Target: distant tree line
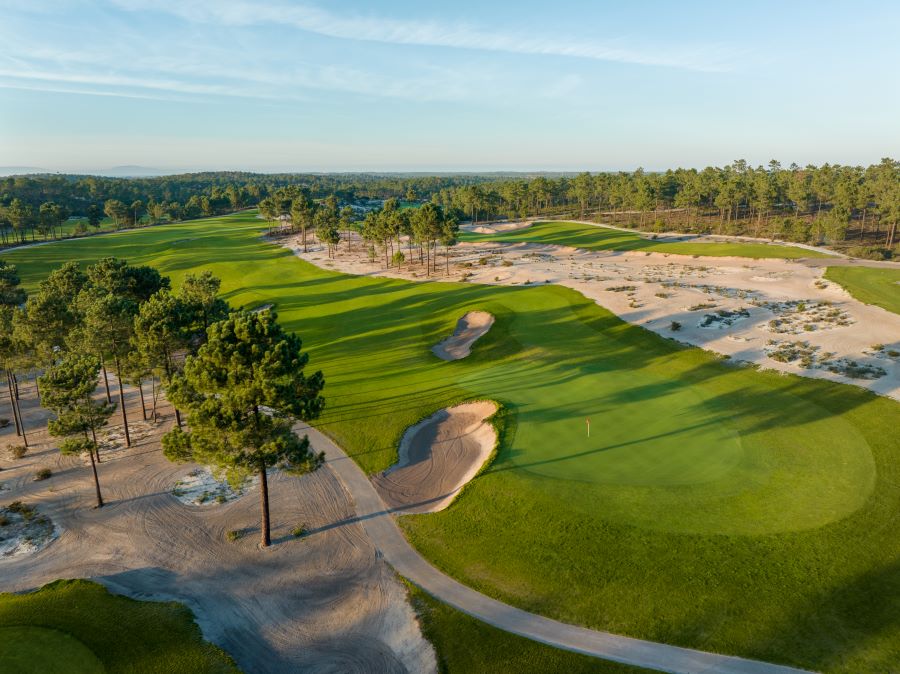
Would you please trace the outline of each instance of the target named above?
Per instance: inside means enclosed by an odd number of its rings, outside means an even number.
[[[601,219],[639,228],[670,229],[699,233],[738,234],[808,243],[869,243],[889,254],[898,242],[897,225],[900,220],[900,162],[887,158],[870,167],[830,165],[783,168],[777,161],[756,168],[741,159],[726,166],[649,172],[643,170],[562,175],[453,174],[449,175],[271,174],[221,172],[135,179],[88,176],[16,176],[0,180],[0,236],[5,244],[58,236],[63,223],[71,216],[82,216],[81,231],[98,226],[105,215],[118,227],[218,215],[258,205],[269,220],[288,220],[304,232],[315,230],[322,240],[335,239],[334,232],[346,229],[351,215],[338,206],[392,200],[440,205],[445,214],[474,221],[495,219],[557,216]],[[321,204],[333,197],[320,212],[308,204]]]
[[[557,215],[616,219],[627,225],[638,227],[786,239],[797,242],[838,244],[850,238],[872,241],[889,251],[898,243],[897,226],[900,221],[900,162],[887,158],[869,167],[830,165],[783,168],[777,161],[755,168],[741,160],[721,168],[679,169],[656,173],[642,171],[592,174],[585,172],[573,177],[500,180],[484,184],[449,187],[439,191],[432,199],[446,209],[456,209],[473,221],[501,218],[521,218]]]
[[[490,177],[461,175],[443,176],[384,176],[360,174],[315,175],[311,174],[259,174],[235,172],[216,172],[149,178],[107,178],[94,176],[42,175],[14,176],[0,179],[0,240],[6,245],[62,236],[62,225],[71,217],[83,218],[74,233],[81,234],[99,228],[104,216],[110,218],[117,228],[219,215],[255,206],[262,200],[288,186],[302,189],[316,200],[332,195],[343,203],[395,198],[413,201],[428,200],[441,189],[488,181]]]

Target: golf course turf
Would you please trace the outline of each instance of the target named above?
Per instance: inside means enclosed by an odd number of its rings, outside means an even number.
[[[854,297],[863,303],[876,305],[900,315],[900,269],[843,266],[841,267],[830,267],[826,270],[825,278],[842,286]]]
[[[229,656],[203,639],[190,611],[178,603],[142,602],[111,594],[103,586],[83,580],[53,582],[35,592],[16,595],[0,593],[0,672],[15,672],[19,674],[93,674],[131,672],[167,674],[196,673],[238,673],[237,669]]]
[[[396,461],[396,446],[405,428],[443,407],[468,399],[495,398],[508,410],[498,457],[447,511],[400,519],[412,543],[440,568],[473,587],[508,602],[551,617],[632,636],[832,672],[883,673],[900,660],[900,538],[895,534],[900,502],[900,404],[858,388],[735,366],[699,349],[689,349],[623,322],[571,289],[554,286],[524,288],[353,277],[317,269],[258,236],[265,225],[250,213],[6,252],[31,289],[52,268],[70,259],[88,262],[109,254],[157,267],[177,284],[185,273],[207,269],[222,278],[225,297],[236,307],[273,303],[282,323],[302,336],[312,367],[325,371],[327,410],[319,423],[370,474]],[[443,362],[430,351],[470,309],[491,312],[497,321],[466,359]]]
[[[438,657],[439,671],[448,673],[521,674],[528,672],[579,674],[650,674],[651,670],[623,665],[555,648],[503,631],[481,622],[434,599],[414,586],[410,586],[411,598],[425,636],[434,644]]]
[[[752,258],[778,258],[791,259],[828,256],[819,252],[795,247],[754,242],[664,242],[642,237],[639,232],[629,232],[581,223],[560,221],[542,221],[524,229],[492,234],[464,233],[460,239],[471,242],[537,243],[574,247],[589,250],[630,251],[664,253],[697,256],[712,256],[716,257],[733,256]]]

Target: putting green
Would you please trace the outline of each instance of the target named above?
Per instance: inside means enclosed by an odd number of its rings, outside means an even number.
[[[57,630],[31,626],[16,626],[12,627],[0,627],[0,672],[7,672],[19,674],[103,674],[106,670],[101,662],[90,649],[73,637]]]
[[[843,267],[828,267],[825,274],[825,278],[837,283],[843,287],[855,298],[863,303],[876,305],[895,313],[900,314],[900,268]]]
[[[817,257],[828,257],[827,254],[796,247],[753,242],[665,242],[643,237],[637,232],[624,231],[574,222],[556,221],[535,222],[528,228],[492,234],[463,233],[462,240],[471,242],[494,241],[509,243],[527,242],[568,246],[590,250],[634,251],[717,257],[732,256],[754,258],[774,258],[793,259]]]

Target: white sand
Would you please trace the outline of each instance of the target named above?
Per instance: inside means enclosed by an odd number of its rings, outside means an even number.
[[[494,316],[488,312],[480,311],[470,311],[460,318],[452,335],[433,347],[432,351],[440,358],[448,361],[459,360],[470,355],[473,344],[481,337],[489,331],[494,322]]]
[[[208,506],[227,503],[240,497],[251,487],[256,486],[259,478],[246,480],[236,489],[231,486],[227,480],[217,478],[210,466],[202,466],[191,470],[183,477],[177,480],[172,492],[176,498],[187,505],[202,506]]]
[[[497,440],[494,427],[485,420],[497,412],[497,405],[489,400],[462,404],[441,410],[406,430],[400,445],[398,463],[372,478],[373,484],[388,506],[402,513],[427,513],[440,511],[448,507],[467,483],[477,475],[491,455]]]
[[[78,577],[94,579],[118,593],[142,599],[182,601],[191,608],[205,637],[228,651],[246,672],[437,672],[436,656],[424,638],[404,587],[380,554],[357,518],[352,499],[328,466],[300,478],[275,471],[269,481],[273,547],[259,550],[259,502],[251,494],[215,508],[188,507],[172,495],[172,485],[190,468],[164,459],[158,438],[173,425],[172,408],[161,404],[162,423],[128,449],[111,451],[97,468],[107,506],[95,510],[91,469],[78,457],[60,456],[55,441],[36,429],[49,415],[36,404],[33,388],[22,386],[22,407],[34,446],[23,459],[11,461],[5,448],[18,443],[14,427],[0,428],[0,475],[6,486],[0,506],[16,500],[35,506],[57,526],[58,540],[30,554],[0,559],[0,592],[24,592],[56,579]],[[140,420],[141,414],[136,390],[127,388],[130,418]],[[52,478],[33,482],[34,471],[42,466],[53,469]],[[292,536],[292,528],[304,524],[310,533],[300,539]],[[246,534],[232,543],[225,534],[235,529]]]
[[[857,385],[900,400],[900,359],[886,355],[890,351],[900,351],[900,315],[857,301],[838,285],[821,279],[827,264],[848,264],[843,260],[800,260],[697,257],[658,253],[590,251],[561,246],[534,244],[462,243],[451,250],[450,276],[444,274],[443,254],[439,254],[436,273],[429,280],[511,285],[554,283],[572,287],[629,322],[658,333],[741,361],[790,373]],[[823,366],[804,367],[800,361],[780,362],[769,356],[773,345],[799,340],[807,341],[832,361],[882,368],[885,374],[874,379],[852,378]],[[350,253],[342,246],[334,259],[328,260],[329,268],[353,274],[424,280],[424,269],[416,265],[385,269],[381,261],[369,262],[360,244]],[[287,243],[301,258],[325,267],[327,256],[323,246],[313,245],[305,255],[293,239]],[[713,326],[700,327],[708,313],[743,311],[749,315],[727,325],[715,319]],[[831,309],[839,311],[839,320],[825,316]],[[673,321],[682,325],[678,332],[671,329]],[[877,355],[871,347],[885,345]],[[782,325],[771,326],[773,319]]]

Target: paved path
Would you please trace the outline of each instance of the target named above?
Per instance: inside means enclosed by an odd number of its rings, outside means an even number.
[[[689,649],[626,637],[567,624],[521,610],[493,599],[461,584],[429,564],[407,541],[367,477],[352,459],[328,437],[315,429],[302,424],[295,430],[308,435],[315,450],[325,452],[327,463],[347,489],[355,502],[357,516],[353,521],[361,523],[378,551],[397,572],[438,599],[480,620],[506,631],[557,647],[627,664],[675,674],[797,674],[805,670]]]

